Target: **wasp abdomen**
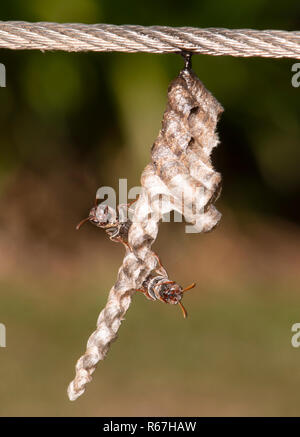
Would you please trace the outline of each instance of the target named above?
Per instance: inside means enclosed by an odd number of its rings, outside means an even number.
[[[155,300],[160,299],[159,291],[160,289],[161,283],[162,283],[167,280],[166,279],[165,277],[161,276],[151,276],[146,279],[142,285],[143,289],[145,289],[150,299]]]

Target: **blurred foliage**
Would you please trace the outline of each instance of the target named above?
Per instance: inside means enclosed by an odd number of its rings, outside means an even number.
[[[2,50],[0,59],[7,67],[7,89],[1,89],[0,127],[1,136],[0,193],[12,174],[22,168],[28,168],[32,171],[46,170],[52,171],[59,161],[63,163],[80,163],[98,184],[116,184],[117,179],[130,174],[129,182],[139,184],[139,174],[149,157],[149,149],[158,132],[165,104],[167,84],[178,72],[183,62],[178,55],[66,53],[13,52]],[[221,145],[215,153],[215,165],[224,175],[223,201],[237,210],[249,210],[276,215],[295,220],[300,218],[300,208],[292,202],[300,186],[299,157],[299,90],[291,86],[291,66],[294,60],[244,59],[225,57],[195,56],[193,60],[194,70],[224,106],[225,112],[219,126]],[[30,0],[6,2],[2,7],[2,20],[12,19],[60,21],[127,23],[173,25],[240,27],[298,29],[300,20],[300,5],[298,1],[287,0],[285,4],[263,0],[240,2],[236,0],[222,1],[190,1],[184,4],[178,1],[153,2],[147,4],[140,2],[81,0],[63,2]]]
[[[117,342],[113,346],[106,360],[99,365],[85,394],[73,404],[66,398],[66,387],[74,372],[74,363],[84,348],[84,341],[93,329],[98,307],[105,304],[105,287],[99,289],[99,283],[85,282],[55,284],[55,294],[51,285],[43,281],[45,294],[39,296],[35,289],[41,285],[33,282],[25,294],[20,292],[20,284],[13,282],[0,282],[1,308],[5,314],[4,320],[9,328],[8,350],[1,350],[1,370],[5,375],[1,382],[1,416],[212,416],[216,415],[251,416],[299,416],[299,361],[297,357],[299,351],[292,348],[289,341],[290,320],[297,320],[299,303],[299,297],[288,295],[283,302],[280,288],[274,286],[272,300],[268,297],[257,299],[251,283],[248,296],[231,295],[232,290],[220,288],[218,295],[210,288],[201,299],[191,294],[186,303],[190,309],[190,318],[187,323],[182,319],[178,308],[157,303],[151,305],[141,295],[136,295]],[[87,295],[83,306],[82,295]],[[85,291],[88,283],[89,287],[88,296]],[[72,295],[72,308],[70,312],[70,299]],[[256,288],[257,293],[264,291]]]

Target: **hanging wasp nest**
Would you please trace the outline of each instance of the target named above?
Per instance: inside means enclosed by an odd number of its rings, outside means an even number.
[[[104,359],[109,349],[111,342],[115,340],[121,323],[131,303],[132,297],[136,290],[142,290],[148,298],[162,300],[169,303],[180,303],[184,290],[168,277],[166,270],[161,266],[158,256],[152,251],[151,247],[157,236],[159,222],[163,215],[173,210],[182,214],[187,222],[193,224],[195,232],[206,232],[212,230],[220,220],[221,216],[212,203],[218,198],[221,188],[221,175],[214,170],[211,161],[211,151],[218,143],[218,137],[215,131],[218,119],[224,109],[186,64],[186,66],[169,86],[167,107],[163,116],[162,127],[151,151],[151,163],[147,165],[141,176],[142,191],[136,203],[129,230],[125,256],[119,270],[117,280],[110,291],[107,304],[98,317],[96,329],[89,338],[86,351],[77,362],[75,379],[69,384],[68,393],[70,400],[76,400],[85,390],[86,384],[90,382],[98,362]],[[174,301],[167,301],[166,286],[162,284],[167,284],[178,293]]]

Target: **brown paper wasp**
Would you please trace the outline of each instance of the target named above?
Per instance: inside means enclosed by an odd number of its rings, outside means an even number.
[[[125,247],[131,249],[131,248],[128,242],[128,234],[130,227],[132,223],[128,216],[125,221],[121,220],[121,216],[120,211],[123,206],[129,208],[137,199],[134,200],[134,201],[128,204],[122,205],[117,206],[117,212],[113,208],[109,206],[104,204],[94,205],[90,211],[88,217],[82,220],[76,227],[78,231],[85,222],[90,222],[96,226],[105,230],[109,237],[111,241],[117,242],[121,242]]]
[[[183,297],[183,293],[195,287],[197,285],[194,283],[184,289],[174,281],[172,281],[168,278],[167,274],[163,275],[149,275],[143,283],[142,288],[137,290],[143,293],[148,299],[153,300],[159,300],[171,304],[178,304],[181,308],[184,318],[188,317],[187,316],[187,312],[181,301]]]

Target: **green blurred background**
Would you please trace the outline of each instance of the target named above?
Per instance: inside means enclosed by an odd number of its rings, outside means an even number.
[[[171,276],[184,286],[197,281],[197,287],[184,299],[190,317],[184,321],[178,308],[148,301],[137,294],[106,360],[100,364],[84,396],[72,404],[66,396],[67,385],[74,375],[74,364],[85,348],[87,338],[94,329],[98,313],[105,304],[108,291],[115,280],[124,249],[108,241],[103,232],[91,226],[75,232],[75,226],[91,207],[97,188],[103,185],[118,187],[118,178],[128,178],[128,186],[139,185],[139,174],[149,160],[150,148],[158,133],[165,104],[168,83],[178,74],[183,62],[179,55],[16,52],[1,49],[0,60],[7,69],[7,88],[0,88],[0,149],[0,321],[7,326],[7,349],[0,348],[0,416],[183,415],[300,415],[300,350],[291,347],[291,325],[300,321],[299,269],[300,219],[299,193],[300,185],[299,103],[300,89],[291,86],[293,60],[193,56],[193,69],[226,109],[218,126],[221,143],[213,155],[215,166],[223,174],[224,188],[217,207],[224,214],[221,224],[213,233],[205,235],[185,234],[183,224],[163,224],[155,246]],[[156,2],[92,0],[26,0],[1,3],[1,20],[14,20],[185,26],[300,30],[300,1],[233,0],[223,1],[201,0]]]

